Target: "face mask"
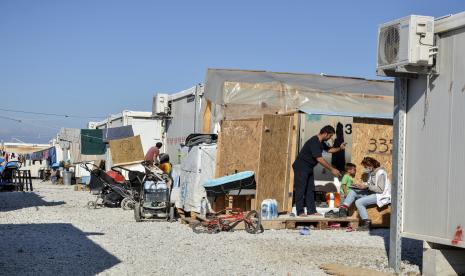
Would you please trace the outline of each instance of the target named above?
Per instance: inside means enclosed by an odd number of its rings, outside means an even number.
[[[325,142],[328,147],[332,147],[334,144],[334,138],[330,138],[330,139],[325,140]]]

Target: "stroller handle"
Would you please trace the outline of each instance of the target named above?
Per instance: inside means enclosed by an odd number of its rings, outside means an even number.
[[[118,171],[118,169],[123,171],[132,172],[132,170],[130,170],[121,166],[115,166],[111,167],[111,170],[117,172],[117,173],[121,173],[122,172]]]
[[[79,165],[87,171],[90,172],[93,170],[91,169],[100,169],[100,167],[98,167],[98,166],[94,164],[89,162],[84,162],[86,163],[82,163]],[[94,168],[89,168],[89,166],[90,165]]]
[[[5,163],[5,167],[7,167],[9,163],[15,163],[17,165],[17,169],[20,169],[22,166],[22,162],[16,160],[14,161],[9,161]]]

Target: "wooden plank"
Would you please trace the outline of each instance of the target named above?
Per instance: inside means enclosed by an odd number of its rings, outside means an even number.
[[[273,220],[279,221],[283,221],[290,222],[290,221],[297,222],[318,222],[322,221],[331,222],[358,222],[357,218],[350,217],[332,218],[326,218],[322,216],[310,216],[306,217],[279,217]]]
[[[258,170],[258,163],[259,149],[261,137],[261,119],[251,119],[249,120],[227,120],[223,122],[218,143],[216,177],[219,177],[233,174],[237,172],[246,171],[254,171],[256,174]]]
[[[203,115],[203,122],[202,127],[203,133],[211,133],[211,116],[212,102],[208,100],[207,101],[206,106]]]
[[[294,183],[294,172],[292,166],[298,154],[299,138],[300,113],[294,113],[292,123],[293,126],[291,132],[290,139],[291,139],[289,159],[288,166],[288,173],[289,175],[287,189],[287,195],[285,195],[287,203],[286,204],[288,213],[292,212],[293,201]]]
[[[288,175],[289,155],[289,136],[292,126],[291,121],[292,117],[288,116],[274,115],[264,115],[263,118],[261,138],[259,169],[257,180],[256,199],[256,205],[260,204],[265,199],[269,198],[277,200],[279,213],[288,210],[287,202],[288,184],[287,179]]]
[[[393,135],[392,120],[378,119],[374,119],[354,118],[352,128],[353,132],[352,141],[352,162],[358,167],[356,179],[360,182],[363,171],[360,164],[365,156],[370,156],[380,162],[382,167],[386,169],[390,178],[392,175],[392,143]]]
[[[330,225],[338,224],[340,228],[352,227],[355,231],[358,227],[359,220],[351,217],[345,218],[332,218],[316,217],[304,218],[296,217],[298,218],[291,217],[286,218],[278,218],[273,221],[283,221],[286,226],[286,229],[294,229],[298,226],[311,226],[315,228],[320,230],[333,229]]]

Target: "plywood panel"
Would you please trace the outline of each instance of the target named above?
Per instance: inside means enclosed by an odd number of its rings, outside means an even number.
[[[248,119],[253,118],[257,119],[261,119],[262,115],[267,114],[277,114],[280,110],[280,108],[275,106],[270,106],[264,103],[260,105],[252,104],[229,104],[224,107],[225,117],[227,120]]]
[[[378,160],[388,173],[390,179],[392,176],[392,136],[393,132],[392,125],[392,120],[376,119],[370,119],[354,118],[352,129],[353,130],[352,137],[352,162],[358,167],[356,179],[360,180],[361,174],[363,173],[363,169],[360,164],[365,156],[369,156]]]
[[[257,178],[256,203],[258,206],[266,198],[277,199],[279,212],[288,210],[287,202],[289,189],[288,184],[289,176],[288,172],[289,164],[289,157],[291,145],[291,138],[290,134],[293,127],[293,116],[269,115],[264,115],[263,120],[261,138],[259,170]]]
[[[288,159],[288,166],[287,171],[288,175],[286,195],[285,197],[287,202],[285,202],[285,205],[287,209],[282,211],[292,212],[294,185],[294,172],[292,168],[292,165],[297,157],[299,144],[299,134],[300,114],[296,113],[292,115],[292,128],[290,131],[290,148],[289,152],[290,152]]]
[[[212,102],[208,100],[207,101],[206,106],[203,115],[203,120],[202,129],[203,133],[211,133],[211,116]]]
[[[233,174],[237,172],[246,171],[254,171],[256,174],[258,170],[258,160],[261,135],[262,123],[261,119],[251,119],[249,120],[227,120],[223,122],[219,136],[218,147],[216,176],[219,177]]]
[[[131,164],[133,163],[142,162],[144,159],[144,153],[142,147],[140,136],[139,135],[133,137],[121,139],[114,140],[110,140],[109,144],[110,144],[111,155],[112,157],[112,162],[114,166],[119,165]]]

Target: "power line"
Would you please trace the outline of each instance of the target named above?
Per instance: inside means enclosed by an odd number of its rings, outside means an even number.
[[[0,108],[1,111],[11,112],[27,114],[41,115],[46,116],[52,116],[69,118],[73,118],[92,119],[96,119],[107,118],[104,116],[82,116],[78,115],[62,114],[51,113],[35,112],[30,111],[16,110],[10,109]]]
[[[8,120],[15,121],[21,123],[23,122],[21,120],[9,117],[0,115],[0,118]]]

